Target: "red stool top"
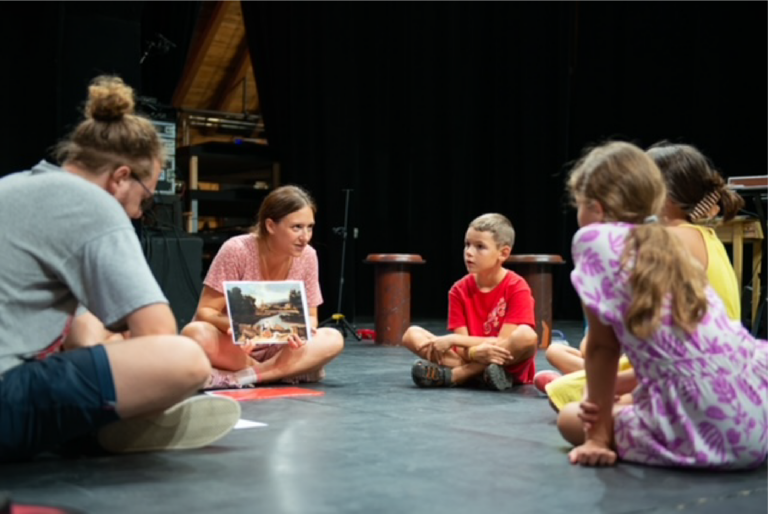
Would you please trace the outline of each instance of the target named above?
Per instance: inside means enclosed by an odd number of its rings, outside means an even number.
[[[426,262],[420,255],[414,254],[369,254],[363,262],[370,263],[385,263],[408,264],[425,264]]]
[[[513,254],[506,259],[505,263],[510,264],[565,264],[565,260],[559,255],[535,254]]]

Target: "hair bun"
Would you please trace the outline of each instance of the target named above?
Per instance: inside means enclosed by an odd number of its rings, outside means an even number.
[[[85,108],[85,116],[94,120],[108,122],[120,120],[124,115],[133,113],[135,104],[132,88],[124,83],[122,79],[116,76],[99,76],[92,81],[89,87],[89,96]]]

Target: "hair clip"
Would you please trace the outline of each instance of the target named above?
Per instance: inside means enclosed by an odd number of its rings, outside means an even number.
[[[659,220],[658,216],[654,215],[650,215],[645,218],[644,218],[643,222],[644,224],[657,223]]]
[[[699,201],[690,212],[689,217],[691,221],[694,221],[707,218],[712,209],[719,201],[721,197],[720,191],[712,191]]]

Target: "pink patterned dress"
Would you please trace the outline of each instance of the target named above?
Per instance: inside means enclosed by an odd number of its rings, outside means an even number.
[[[223,281],[258,281],[265,280],[261,273],[259,247],[255,236],[249,233],[230,238],[221,247],[215,257],[204,280],[204,284],[220,293],[224,294]],[[294,260],[289,270],[286,280],[299,280],[304,282],[307,295],[307,301],[309,308],[314,308],[324,303],[319,283],[319,270],[317,254],[313,247],[307,246],[298,258]],[[253,358],[260,362],[268,360],[285,347],[280,345],[268,344],[257,345],[251,354]]]
[[[620,271],[620,258],[632,225],[613,223],[589,225],[578,231],[573,239],[572,252],[575,268],[571,275],[571,280],[583,303],[597,315],[601,322],[612,327],[624,353],[628,356],[635,370],[639,385],[634,394],[634,404],[617,413],[614,429],[618,453],[621,459],[650,465],[732,469],[756,467],[765,461],[767,452],[768,410],[768,342],[753,338],[740,323],[729,319],[721,299],[711,287],[707,288],[708,311],[694,333],[689,335],[673,324],[668,303],[663,306],[661,327],[647,340],[641,340],[629,333],[624,322],[631,295],[627,271]]]

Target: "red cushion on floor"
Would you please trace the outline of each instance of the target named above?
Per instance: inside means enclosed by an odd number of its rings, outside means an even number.
[[[239,389],[212,391],[208,391],[207,394],[225,396],[240,401],[254,401],[279,398],[303,396],[323,396],[326,392],[294,387],[268,388],[256,387],[258,388]]]

